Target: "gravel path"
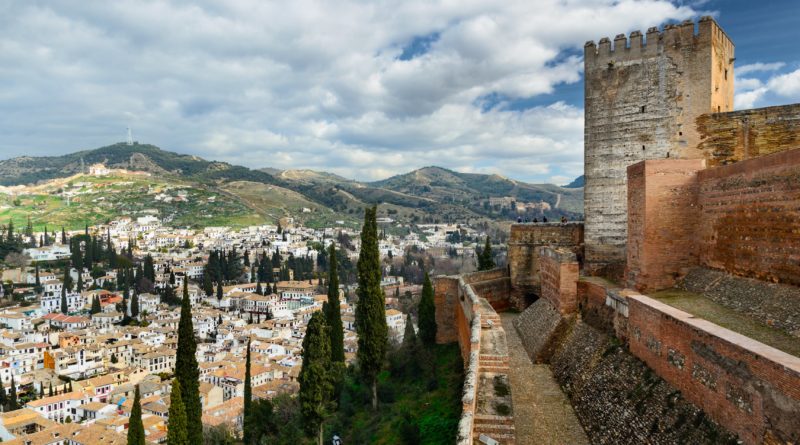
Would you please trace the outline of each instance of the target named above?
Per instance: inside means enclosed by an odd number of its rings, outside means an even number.
[[[503,313],[500,314],[505,332],[510,358],[510,376],[516,434],[516,445],[588,445],[589,441],[568,400],[555,380],[548,365],[534,365],[529,358],[512,323],[519,314]]]

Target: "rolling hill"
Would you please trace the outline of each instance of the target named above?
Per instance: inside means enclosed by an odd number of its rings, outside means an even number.
[[[0,219],[25,220],[29,214],[36,224],[78,226],[123,215],[137,216],[142,213],[155,212],[178,226],[247,225],[263,221],[274,222],[289,215],[310,227],[323,227],[343,222],[347,226],[357,227],[364,207],[378,205],[379,215],[403,222],[509,222],[521,215],[525,217],[546,216],[552,219],[565,215],[572,219],[581,217],[583,188],[563,188],[549,184],[530,184],[494,175],[461,173],[438,167],[427,167],[376,182],[358,182],[331,173],[306,170],[253,169],[171,152],[146,144],[120,144],[51,157],[21,157],[0,161],[0,209]],[[103,164],[114,171],[111,175],[98,177],[86,174],[92,164]],[[66,207],[67,196],[71,199],[70,208]]]

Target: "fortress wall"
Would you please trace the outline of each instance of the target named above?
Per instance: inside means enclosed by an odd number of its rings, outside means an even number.
[[[528,355],[535,364],[545,362],[552,351],[557,338],[556,332],[563,329],[568,323],[554,307],[546,299],[540,299],[532,304],[514,321],[514,325],[517,330],[520,339]]]
[[[629,182],[628,249],[626,272],[626,282],[642,292],[672,287],[691,268],[699,265],[736,275],[800,286],[800,148],[781,152],[703,170],[703,160],[649,160],[628,167]]]
[[[435,315],[437,326],[437,336],[436,340],[438,344],[451,343],[459,340],[458,335],[459,334],[456,323],[457,317],[457,312],[459,294],[458,289],[458,277],[439,276],[434,278],[434,300],[436,309]]]
[[[644,296],[631,294],[628,298],[629,315],[630,351],[642,360],[661,377],[678,389],[684,397],[701,407],[710,417],[738,435],[746,444],[759,444],[773,439],[778,443],[796,443],[800,438],[800,366],[800,359]]]
[[[646,364],[632,355],[617,339],[579,319],[574,322],[557,344],[550,363],[555,377],[569,398],[574,409],[592,444],[611,445],[634,443],[646,443],[656,445],[723,443],[735,443],[732,436],[723,428],[711,420],[695,405],[687,401],[680,392],[649,369]]]
[[[510,236],[508,244],[508,257],[509,271],[512,287],[523,292],[538,294],[540,285],[539,268],[539,261],[540,251],[543,246],[558,246],[570,248],[580,256],[583,243],[583,223],[571,222],[566,224],[556,223],[537,223],[515,224],[511,226]]]
[[[464,363],[465,379],[462,394],[462,412],[458,427],[457,445],[472,445],[475,439],[485,432],[493,432],[502,443],[513,443],[514,428],[512,415],[486,410],[497,410],[490,396],[494,391],[486,388],[487,382],[493,382],[495,376],[507,378],[509,360],[504,330],[496,312],[477,288],[495,295],[501,295],[504,289],[506,302],[510,282],[503,269],[451,277],[441,276],[434,278],[434,288],[438,343],[458,342]],[[498,430],[502,431],[502,435],[496,435]]]
[[[569,250],[557,248],[544,247],[540,251],[541,255],[539,259],[541,287],[541,297],[546,300],[559,312],[563,314],[574,313],[578,308],[577,293],[577,283],[579,276],[579,266],[575,254]]]
[[[769,281],[800,285],[800,148],[772,154],[698,172],[699,189],[698,203],[700,207],[697,238],[700,264],[712,268],[726,271],[732,274]]]
[[[695,247],[694,234],[698,225],[697,196],[697,172],[703,169],[705,164],[704,160],[647,160],[628,167],[628,229],[626,282],[640,291],[673,287],[677,278],[686,274],[691,266],[697,264],[697,252]]]
[[[800,103],[790,105],[778,106],[722,113],[704,114],[697,118],[696,124],[700,137],[699,148],[710,166],[722,165],[735,161],[739,161],[800,147]]]
[[[695,124],[696,118],[704,114],[733,110],[733,69],[734,45],[712,18],[700,19],[695,34],[695,24],[690,21],[666,26],[661,32],[656,28],[648,29],[645,41],[642,32],[634,31],[629,37],[620,34],[613,40],[602,38],[597,46],[589,41],[585,47],[585,149],[584,160],[585,172],[586,270],[593,274],[602,273],[608,264],[624,264],[627,224],[626,167],[643,160],[672,158],[693,159],[703,158],[704,153],[696,148],[701,138]]]

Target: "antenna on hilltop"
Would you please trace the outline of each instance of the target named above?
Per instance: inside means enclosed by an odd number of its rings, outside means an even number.
[[[133,145],[133,141],[132,134],[130,127],[127,127],[127,145],[129,146]]]

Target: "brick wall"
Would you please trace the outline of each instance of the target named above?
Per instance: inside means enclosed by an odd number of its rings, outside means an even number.
[[[800,147],[800,103],[791,105],[770,107],[732,112],[700,115],[695,121],[701,138],[698,148],[703,151],[709,165],[714,166],[757,157],[764,155]]]
[[[738,435],[746,444],[759,444],[768,438],[779,443],[798,443],[800,437],[800,359],[708,322],[644,296],[628,295],[629,317],[630,351],[669,383],[679,389],[684,397],[701,407],[710,417]]]
[[[578,254],[582,254],[583,234],[583,224],[573,222],[565,224],[552,223],[512,224],[508,246],[508,256],[509,272],[512,287],[520,291],[538,294],[540,285],[539,268],[539,259],[540,251],[543,246],[555,246],[568,247]]]
[[[441,344],[454,342],[458,340],[458,332],[456,323],[459,293],[458,292],[458,277],[439,276],[434,278],[434,289],[435,315],[437,326],[437,336],[436,341]]]
[[[563,314],[575,313],[578,305],[577,296],[577,284],[579,272],[579,267],[574,253],[568,250],[545,247],[540,250],[541,254],[539,259],[541,287],[541,297],[547,300],[558,311]]]
[[[768,281],[800,285],[800,149],[794,149],[704,170],[701,160],[650,160],[629,167],[629,234],[626,282],[642,291],[669,288],[692,267],[699,265],[738,275]]]
[[[628,284],[640,290],[660,289],[672,287],[679,276],[685,275],[689,268],[697,263],[694,235],[698,225],[697,198],[697,172],[704,168],[704,160],[647,160],[628,167],[628,232],[626,278]]]
[[[794,149],[703,171],[698,174],[699,184],[700,225],[697,239],[701,264],[712,268],[724,270],[737,275],[778,282],[800,285],[800,149]]]

